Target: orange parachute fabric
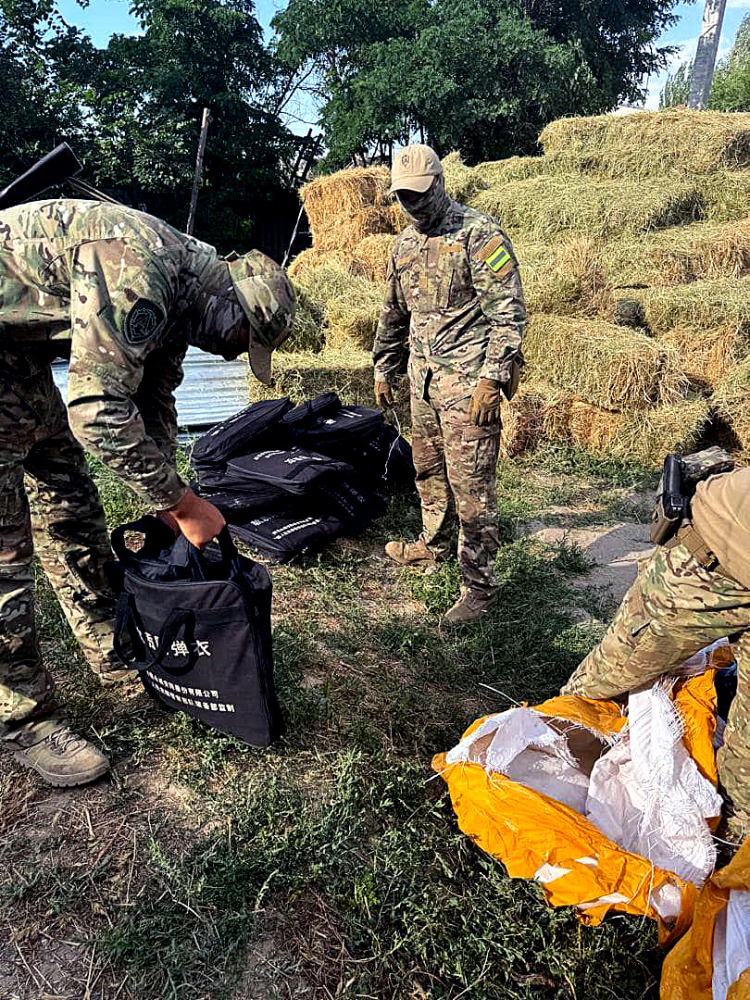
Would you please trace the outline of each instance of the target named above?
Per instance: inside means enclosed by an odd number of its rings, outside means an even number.
[[[691,927],[667,956],[663,966],[660,993],[661,1000],[711,1000],[712,994],[714,928],[718,915],[727,904],[731,889],[750,890],[750,838],[743,844],[728,866],[715,872],[700,890],[695,907],[695,916]],[[726,1000],[750,1000],[750,968],[730,988]]]
[[[434,756],[431,766],[446,781],[461,830],[483,850],[503,863],[511,877],[536,878],[543,886],[547,902],[554,906],[575,906],[583,923],[598,924],[610,910],[650,917],[659,921],[660,942],[667,947],[679,938],[691,924],[697,893],[696,887],[675,874],[654,867],[648,860],[616,845],[574,809],[495,772],[487,773],[479,763],[447,764],[444,753]],[[674,699],[685,723],[684,744],[703,775],[716,785],[717,777],[713,737],[716,726],[716,697],[713,683],[714,669],[679,684]],[[604,737],[617,735],[627,722],[617,704],[574,697],[556,697],[536,707],[536,711],[550,718],[576,724]],[[663,920],[654,906],[666,913],[663,902],[670,898],[672,916]],[[485,721],[486,716],[472,724],[463,736],[468,736]]]

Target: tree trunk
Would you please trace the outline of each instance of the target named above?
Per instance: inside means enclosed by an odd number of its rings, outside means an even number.
[[[705,109],[709,101],[712,80],[726,5],[726,0],[705,0],[702,27],[694,62],[688,103],[691,108]]]

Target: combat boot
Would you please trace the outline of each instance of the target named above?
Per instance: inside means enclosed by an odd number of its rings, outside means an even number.
[[[92,744],[75,734],[59,719],[45,719],[38,721],[32,721],[15,727],[2,737],[2,741],[15,750],[15,758],[24,766],[34,770],[50,785],[64,787],[88,784],[105,774],[110,768],[108,759]]]
[[[497,597],[496,593],[489,593],[468,590],[462,594],[458,600],[446,613],[443,620],[447,625],[457,625],[475,622],[491,608]]]
[[[385,552],[388,557],[401,566],[417,569],[427,572],[433,572],[436,568],[437,562],[435,556],[425,543],[421,537],[417,541],[408,543],[402,540],[392,541],[386,544]]]

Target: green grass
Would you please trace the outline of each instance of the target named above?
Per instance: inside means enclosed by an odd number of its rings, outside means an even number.
[[[274,645],[278,687],[287,725],[287,736],[265,752],[207,731],[182,715],[165,714],[143,698],[122,700],[117,692],[101,691],[87,673],[47,585],[40,581],[39,621],[45,649],[53,649],[63,704],[81,729],[91,728],[114,761],[114,781],[103,789],[76,793],[67,819],[29,839],[21,831],[0,842],[0,900],[14,927],[41,928],[51,937],[78,942],[97,979],[102,999],[220,1000],[255,998],[494,1000],[582,1000],[655,998],[661,957],[652,923],[618,916],[597,929],[583,929],[569,910],[550,910],[535,883],[509,880],[502,866],[478,851],[458,829],[446,789],[430,770],[431,755],[452,746],[475,717],[508,705],[479,685],[487,683],[515,699],[535,702],[553,695],[597,638],[596,629],[575,625],[570,608],[596,608],[569,580],[586,570],[586,558],[574,545],[551,547],[515,535],[519,522],[544,515],[548,507],[597,508],[600,519],[614,519],[635,503],[625,495],[653,484],[638,470],[551,449],[528,461],[502,464],[499,473],[501,547],[497,567],[503,584],[499,603],[476,627],[445,630],[440,617],[459,593],[456,565],[451,561],[429,576],[416,576],[387,565],[381,549],[388,537],[415,537],[421,523],[417,504],[402,496],[362,538],[342,542],[297,566],[274,567]],[[112,523],[138,514],[138,505],[99,468],[100,489]],[[21,808],[10,785],[1,786],[9,816]]]

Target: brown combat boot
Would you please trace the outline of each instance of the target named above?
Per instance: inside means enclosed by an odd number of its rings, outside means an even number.
[[[497,597],[496,593],[489,594],[478,591],[466,591],[446,613],[443,620],[447,625],[457,625],[475,622],[491,608]]]
[[[110,768],[108,759],[92,744],[71,732],[64,723],[56,719],[44,719],[23,724],[14,728],[2,737],[2,741],[15,750],[15,757],[23,766],[33,769],[49,784],[58,787],[66,787],[88,784],[105,774]]]
[[[402,566],[421,570],[425,572],[431,572],[435,570],[437,563],[435,556],[420,537],[417,541],[408,543],[402,540],[392,541],[386,544],[385,549],[386,555],[395,562]]]

